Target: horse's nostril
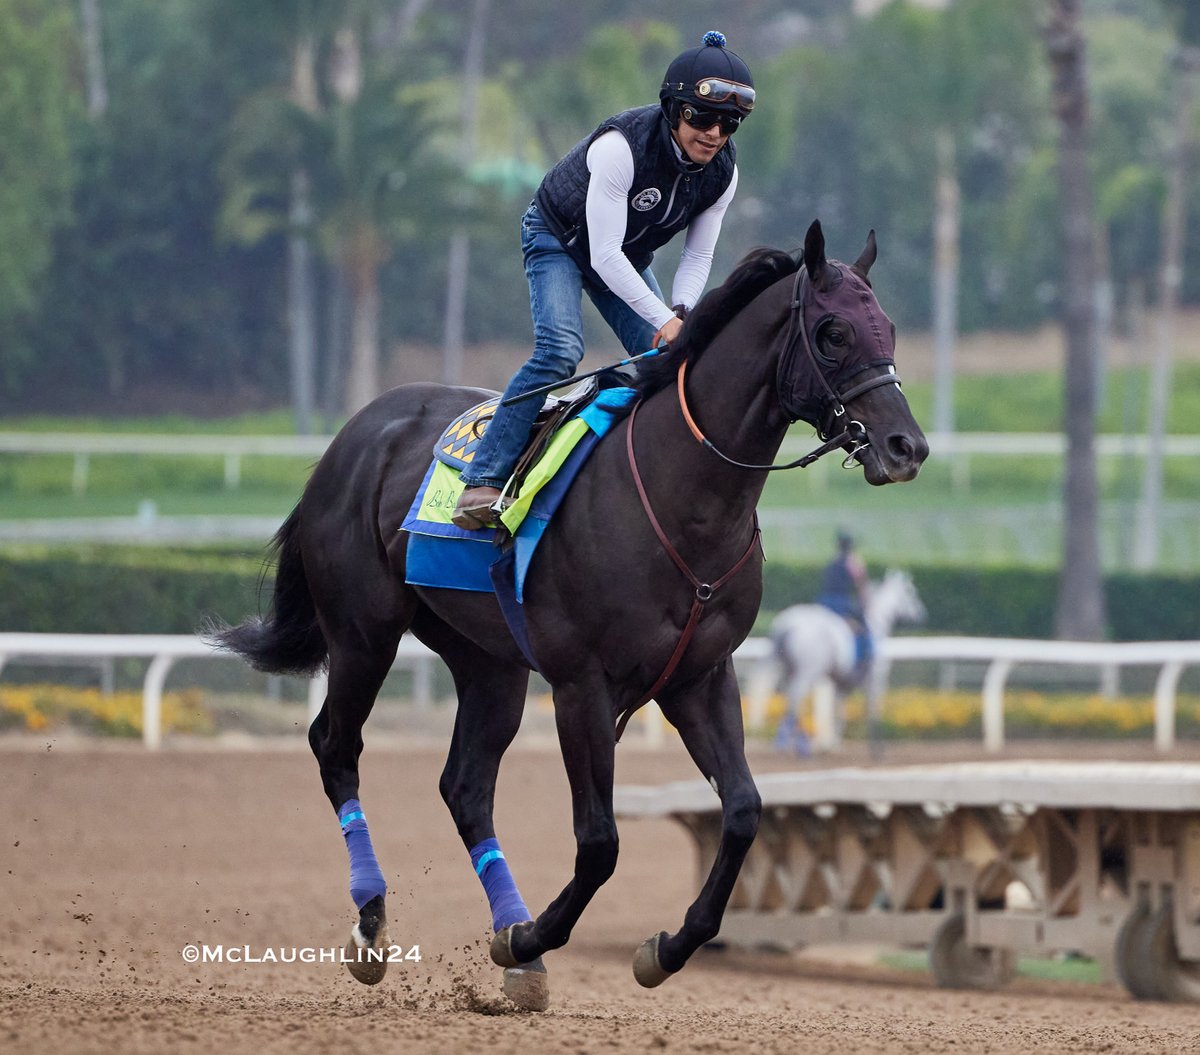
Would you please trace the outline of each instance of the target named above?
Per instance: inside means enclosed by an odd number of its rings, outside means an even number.
[[[912,461],[915,453],[913,444],[907,436],[902,434],[894,434],[888,437],[887,446],[889,454],[898,461],[905,462]]]
[[[890,455],[898,462],[915,464],[919,465],[927,458],[929,451],[927,442],[923,436],[912,437],[904,433],[897,433],[889,436],[887,440],[887,448]]]

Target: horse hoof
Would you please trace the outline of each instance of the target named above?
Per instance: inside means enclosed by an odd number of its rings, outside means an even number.
[[[386,973],[390,941],[385,921],[379,929],[373,941],[368,941],[356,924],[346,945],[344,957],[348,971],[358,981],[367,985],[374,985],[382,981]]]
[[[518,929],[533,928],[533,921],[526,921],[505,927],[494,935],[490,947],[490,956],[495,964],[504,968],[515,968],[527,966],[527,962],[521,962],[514,953],[511,946],[514,934]]]
[[[642,986],[648,988],[656,987],[666,980],[672,972],[665,970],[660,963],[658,953],[660,943],[667,935],[664,931],[642,942],[635,954],[633,964],[633,971],[636,981]]]
[[[548,1009],[550,1002],[548,975],[540,957],[533,962],[516,967],[505,968],[503,975],[502,993],[515,1005],[522,1010],[533,1012],[541,1012]]]

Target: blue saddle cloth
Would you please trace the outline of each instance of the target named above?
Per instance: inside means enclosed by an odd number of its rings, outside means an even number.
[[[507,547],[498,547],[492,532],[464,530],[448,522],[436,521],[422,516],[422,509],[438,502],[437,496],[428,496],[428,488],[437,484],[438,468],[447,452],[436,453],[400,530],[408,532],[405,582],[415,585],[495,593],[510,627],[531,666],[537,669],[529,648],[522,609],[525,581],[537,547],[574,479],[598,443],[624,409],[636,398],[636,391],[626,388],[603,389],[578,415],[588,428],[556,473],[538,492]]]

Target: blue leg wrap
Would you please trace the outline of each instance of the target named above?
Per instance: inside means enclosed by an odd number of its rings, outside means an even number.
[[[350,799],[340,807],[338,814],[350,859],[350,892],[357,908],[361,908],[374,897],[386,895],[386,883],[374,852],[364,814],[358,799]]]
[[[494,931],[498,932],[515,923],[526,921],[533,918],[520,895],[504,855],[495,837],[482,841],[470,850],[472,864],[485,890],[492,911]]]

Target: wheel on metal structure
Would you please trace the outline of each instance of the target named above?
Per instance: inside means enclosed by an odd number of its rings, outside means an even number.
[[[974,989],[995,989],[1009,982],[1016,974],[1016,956],[1014,950],[998,947],[969,946],[965,940],[965,921],[962,915],[956,914],[948,917],[937,928],[929,948],[930,967],[938,985],[945,988]]]
[[[1148,906],[1139,903],[1128,915],[1117,934],[1114,956],[1118,979],[1135,999],[1148,1000],[1161,998],[1156,975],[1147,956],[1147,934],[1152,915]]]
[[[1200,961],[1184,960],[1179,957],[1175,935],[1173,905],[1166,903],[1150,916],[1141,933],[1141,951],[1148,975],[1154,981],[1155,997],[1176,1002],[1200,1002]]]

